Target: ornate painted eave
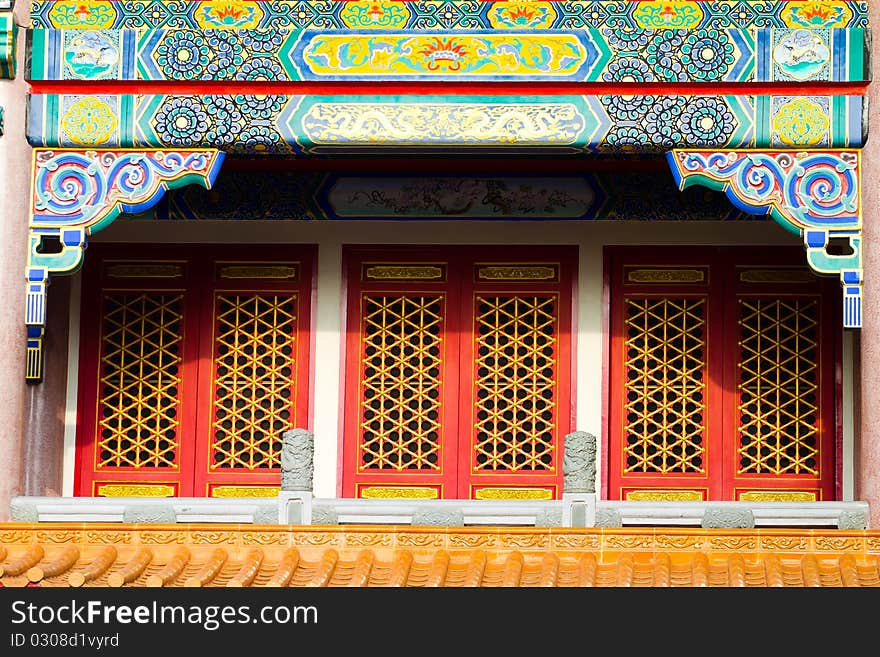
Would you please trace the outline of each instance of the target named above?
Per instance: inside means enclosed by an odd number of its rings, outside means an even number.
[[[862,212],[861,205],[860,151],[813,150],[802,152],[780,151],[702,151],[675,150],[667,154],[673,174],[680,190],[696,184],[723,191],[738,208],[753,214],[767,214],[788,230],[803,236],[809,265],[818,273],[839,275],[843,288],[843,321],[846,328],[861,328],[862,270],[861,247]]]
[[[643,529],[500,528],[337,525],[323,527],[204,524],[200,525],[52,524],[0,523],[0,586],[85,587],[518,587],[673,587],[880,587],[880,532],[867,530],[728,530],[659,528]]]
[[[42,381],[42,341],[45,324],[46,291],[52,274],[70,274],[81,266],[88,237],[106,226],[122,212],[137,213],[150,208],[170,189],[194,183],[210,188],[219,171],[224,154],[216,150],[171,151],[105,150],[53,150],[35,149],[33,163],[33,192],[29,233],[26,318],[27,332],[27,381]]]
[[[550,154],[567,156],[661,154],[673,150],[771,153],[858,149],[866,142],[864,90],[870,78],[867,56],[867,5],[863,2],[618,2],[605,0],[405,3],[389,0],[275,2],[261,1],[114,3],[98,0],[38,0],[32,3],[26,79],[30,82],[28,140],[40,152],[201,151],[246,156],[305,157],[356,154]],[[46,283],[51,272],[66,273],[78,268],[89,232],[99,230],[119,212],[148,208],[157,196],[127,201],[98,186],[78,219],[64,213],[72,203],[51,186],[48,170],[34,166],[34,205],[28,273],[29,380],[39,380]],[[821,226],[795,214],[828,192],[814,184],[795,205],[731,196],[743,210],[767,213],[802,235],[814,270],[839,275],[844,283],[846,326],[860,326],[860,228],[849,218]],[[842,257],[825,246],[846,238],[852,253]],[[104,175],[97,160],[83,181]],[[39,246],[49,237],[58,242],[52,252]]]
[[[349,29],[498,29],[572,29],[610,25],[622,28],[679,29],[737,27],[867,27],[867,7],[864,1],[806,2],[800,0],[757,3],[726,0],[709,3],[699,3],[676,0],[621,2],[610,0],[576,0],[564,3],[503,1],[476,3],[457,0],[405,4],[386,0],[363,0],[330,3],[319,0],[280,3],[267,0],[206,1],[197,3],[153,2],[147,10],[141,5],[90,0],[67,1],[35,0],[31,17],[35,28],[70,27],[88,29],[117,29],[143,26],[146,21],[154,28],[213,29],[312,28],[330,31]]]

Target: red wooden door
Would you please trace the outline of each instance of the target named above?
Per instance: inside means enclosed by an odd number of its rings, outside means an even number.
[[[801,250],[704,247],[687,251],[666,248],[624,247],[607,250],[611,297],[610,346],[608,498],[646,500],[775,500],[833,499],[836,439],[834,380],[839,338],[839,293],[833,280],[817,278],[805,267]]]
[[[96,245],[90,248],[83,283],[76,491],[83,496],[273,496],[280,485],[279,453],[281,432],[289,428],[309,425],[309,323],[314,249],[262,246],[250,251],[241,247]]]
[[[560,494],[562,437],[570,428],[571,309],[573,250],[551,249],[536,260],[533,249],[512,248],[501,250],[479,247],[436,248],[426,247],[351,248],[346,251],[347,319],[343,492],[358,497],[405,497],[485,499],[554,498]]]

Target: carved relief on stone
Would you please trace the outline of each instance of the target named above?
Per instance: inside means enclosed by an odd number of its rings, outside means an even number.
[[[315,505],[312,509],[312,525],[334,525],[338,524],[338,517],[334,509],[330,507],[320,506]]]
[[[428,507],[419,507],[414,510],[412,517],[412,526],[460,526],[464,525],[464,512],[460,509],[447,510]]]
[[[148,506],[130,506],[125,508],[123,516],[123,522],[130,523],[148,523],[152,524],[173,523],[177,520],[175,511],[171,505],[150,505]]]
[[[536,515],[535,525],[538,527],[558,527],[563,525],[563,517],[562,510],[558,508],[554,508],[552,509],[541,509]]]
[[[609,508],[601,508],[596,510],[596,517],[595,524],[597,527],[618,528],[622,526],[622,521],[620,513],[617,509]]]
[[[256,508],[253,514],[253,522],[256,524],[278,524],[278,508],[277,504],[272,504],[270,505],[263,505]]]
[[[13,503],[10,510],[11,518],[12,522],[24,522],[31,523],[38,522],[39,518],[38,510],[35,505],[31,504]]]
[[[744,509],[733,507],[727,507],[721,506],[713,507],[711,506],[706,508],[701,524],[702,528],[737,528],[742,529],[755,527],[754,515],[750,509]]]
[[[868,522],[866,513],[862,511],[842,511],[838,518],[838,529],[847,530],[862,530],[867,529],[867,522]]]
[[[312,432],[299,428],[295,428],[284,433],[282,437],[281,466],[282,470],[281,481],[282,491],[312,491],[313,481],[313,474],[314,436]]]
[[[564,493],[595,493],[596,455],[596,438],[590,433],[578,431],[566,435],[564,441],[563,469],[564,481]]]

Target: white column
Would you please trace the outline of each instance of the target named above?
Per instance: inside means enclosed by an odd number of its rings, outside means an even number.
[[[319,244],[314,333],[314,347],[312,353],[312,366],[314,370],[314,389],[311,397],[313,406],[314,458],[313,489],[315,496],[321,498],[340,497],[342,480],[340,453],[340,434],[342,387],[342,342],[344,338],[342,320],[344,304],[342,293],[342,248],[340,242],[335,240],[323,240]]]

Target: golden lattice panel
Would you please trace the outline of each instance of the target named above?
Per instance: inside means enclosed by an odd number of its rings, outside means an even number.
[[[706,350],[705,333],[705,300],[701,298],[627,298],[625,317],[624,376],[624,471],[629,472],[656,473],[705,473]]]
[[[363,294],[362,299],[362,329],[360,427],[361,433],[359,463],[360,469],[379,470],[440,470],[441,405],[441,373],[443,338],[444,297],[440,295],[426,296],[385,296]]]
[[[249,294],[245,295],[219,294],[216,298],[216,335],[214,343],[214,385],[213,420],[211,440],[211,470],[243,469],[250,470],[278,468],[282,433],[293,427],[293,393],[296,383],[295,345],[297,333],[297,295]]]
[[[475,434],[474,439],[475,469],[479,471],[530,471],[550,469],[556,424],[555,410],[557,350],[557,296],[506,295],[502,296],[477,296],[475,306],[475,379],[474,390]]]
[[[762,299],[739,299],[740,316],[739,413],[738,472],[744,474],[817,475],[819,466],[818,395],[819,380],[818,302],[813,299],[768,300]]]
[[[114,293],[103,296],[104,318],[101,355],[98,430],[96,450],[96,466],[100,469],[123,467],[146,468],[173,468],[178,464],[182,335],[182,294],[149,293]]]

